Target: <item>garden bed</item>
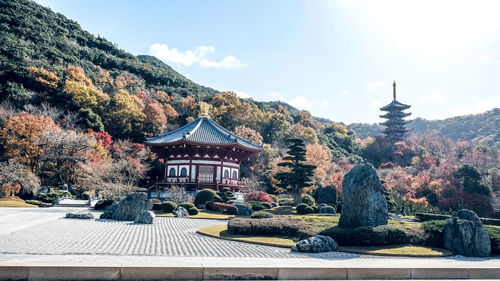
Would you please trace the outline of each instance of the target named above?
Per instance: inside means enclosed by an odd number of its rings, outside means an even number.
[[[236,217],[233,215],[231,215],[214,212],[206,210],[200,210],[198,214],[196,215],[189,216],[188,218],[197,219],[209,219],[226,220]],[[174,217],[176,216],[172,213],[164,213],[159,211],[155,211],[156,216],[159,217]]]

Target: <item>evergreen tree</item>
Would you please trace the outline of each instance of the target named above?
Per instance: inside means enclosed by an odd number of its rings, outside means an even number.
[[[279,182],[279,186],[292,192],[294,197],[294,204],[295,206],[301,203],[301,195],[304,188],[312,184],[313,177],[316,166],[307,164],[305,164],[306,160],[306,150],[303,139],[300,139],[293,138],[286,141],[289,143],[287,155],[283,158],[284,162],[278,164],[278,166],[290,168],[290,171],[277,173],[275,177]]]
[[[232,201],[236,200],[236,198],[232,191],[229,187],[223,187],[219,193],[218,194],[223,203],[228,203]]]

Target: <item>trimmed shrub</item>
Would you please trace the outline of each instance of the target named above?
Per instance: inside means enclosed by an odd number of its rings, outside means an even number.
[[[255,212],[249,217],[256,219],[272,218],[274,215],[270,213],[263,211],[257,211],[259,212]]]
[[[266,207],[261,203],[263,202],[255,201],[248,201],[245,203],[249,203],[251,206],[251,208],[255,211],[260,211],[266,209]]]
[[[308,205],[312,207],[313,206],[317,203],[316,202],[314,198],[310,195],[308,194],[304,194],[302,197],[301,202]]]
[[[279,197],[277,195],[269,194],[269,197],[276,203],[278,203],[279,199]]]
[[[437,214],[425,213],[416,213],[415,216],[418,219],[423,222],[435,220],[446,220],[452,216],[448,215]],[[500,219],[486,218],[480,218],[481,222],[485,225],[493,225],[500,226]]]
[[[111,205],[114,201],[111,199],[102,199],[104,200],[99,200],[94,206],[94,210],[103,210],[107,207]]]
[[[228,204],[217,202],[216,201],[213,205],[215,209],[216,212],[220,212],[225,213],[232,215],[233,215],[237,214],[238,210],[238,209],[236,206]]]
[[[232,234],[241,235],[261,235],[278,236],[295,237],[303,239],[313,235],[308,231],[307,226],[303,221],[299,220],[280,217],[274,217],[272,218],[257,219],[247,218],[237,218],[231,219],[228,223],[228,232]]]
[[[300,203],[302,204],[297,205],[296,210],[298,214],[309,214],[314,212],[314,209],[310,206],[304,203]]]
[[[267,209],[271,209],[272,208],[272,204],[268,202],[261,202],[262,205]]]
[[[220,199],[216,192],[217,191],[215,191],[211,189],[204,189],[197,193],[195,198],[194,203],[197,206],[202,205],[209,201],[220,201]]]
[[[54,204],[58,199],[60,197],[58,193],[54,192],[50,192],[52,193],[41,194],[37,196],[37,199],[41,201],[46,203],[50,203]]]
[[[452,216],[448,215],[437,214],[425,213],[416,213],[415,216],[418,219],[423,222],[434,220],[446,220]]]
[[[188,209],[188,212],[190,216],[196,215],[200,212],[199,211],[196,207],[192,207]]]
[[[246,193],[244,197],[245,201],[255,201],[272,203],[274,202],[272,198],[270,197],[268,193],[260,191],[253,191],[255,192]]]
[[[373,227],[344,228],[336,226],[321,232],[318,234],[332,237],[339,245],[354,246],[372,246],[387,245],[410,244],[418,244],[416,245],[424,244],[425,240],[424,233],[420,233],[416,231],[408,230],[392,226],[384,225]]]
[[[35,206],[39,206],[43,203],[38,200],[26,200],[25,202],[28,204],[37,205]]]
[[[160,210],[165,213],[171,213],[177,208],[177,204],[175,202],[169,201],[165,201],[167,202],[162,203],[160,207]]]
[[[196,206],[192,203],[190,202],[184,202],[180,204],[179,205],[179,206],[185,208],[186,210],[190,210],[188,209],[192,208]]]
[[[282,206],[293,206],[294,202],[293,199],[289,198],[282,198],[284,199],[279,199],[278,204]]]

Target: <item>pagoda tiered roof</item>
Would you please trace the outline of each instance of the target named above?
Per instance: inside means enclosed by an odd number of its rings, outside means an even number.
[[[153,146],[164,146],[173,145],[181,143],[187,143],[195,145],[206,145],[229,146],[236,146],[242,149],[252,151],[258,151],[263,150],[261,146],[255,144],[250,141],[238,136],[224,128],[211,119],[210,117],[203,116],[198,118],[194,121],[173,131],[151,138],[147,139],[146,144]]]
[[[387,112],[379,117],[387,120],[379,124],[386,127],[383,133],[393,142],[403,139],[405,134],[411,130],[406,129],[405,125],[411,122],[404,119],[412,114],[403,111],[411,107],[396,100],[396,84],[394,81],[393,86],[393,101],[379,110]]]
[[[407,109],[411,107],[412,106],[401,103],[396,100],[393,100],[391,103],[381,108],[380,109],[380,110],[385,111],[392,111],[397,110],[395,111],[403,110]]]

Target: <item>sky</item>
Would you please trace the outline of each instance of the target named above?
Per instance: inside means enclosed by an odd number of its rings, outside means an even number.
[[[241,97],[262,101],[281,100],[301,109],[309,110],[313,115],[348,124],[356,122],[371,123],[380,122],[379,108],[392,101],[392,81],[397,82],[397,100],[411,105],[412,118],[441,119],[454,116],[479,113],[500,106],[500,15],[500,1],[420,0],[415,1],[395,0],[332,0],[328,1],[302,0],[174,0],[164,1],[96,0],[76,1],[54,0],[36,0],[41,4],[76,21],[87,31],[104,37],[134,55],[147,54],[157,57],[194,82],[222,91],[235,91]]]

